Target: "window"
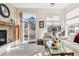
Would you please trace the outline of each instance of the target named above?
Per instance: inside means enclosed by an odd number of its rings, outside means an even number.
[[[47,23],[47,31],[50,32],[51,32],[52,26],[58,26],[62,23],[60,23],[61,19],[60,21],[60,16],[53,16],[51,17],[46,17]]]

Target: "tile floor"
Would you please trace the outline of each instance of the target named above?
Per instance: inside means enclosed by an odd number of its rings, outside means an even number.
[[[10,49],[1,55],[2,56],[46,56],[47,54],[45,50],[44,46],[38,45],[35,44],[37,43],[33,43],[27,44],[29,43],[26,43],[22,44],[8,48]]]
[[[44,46],[40,45],[38,45],[35,43],[30,43],[26,42],[23,44],[19,44],[12,46],[7,49],[6,50],[3,54],[0,54],[0,56],[47,56],[48,55],[46,51]],[[76,45],[75,43],[71,43],[68,41],[64,40],[63,43],[69,48],[73,51],[74,51],[75,55],[75,56],[79,56],[79,50],[78,47],[79,48],[78,44]],[[74,48],[76,47],[77,45],[77,48]],[[74,45],[75,45],[76,46],[74,46]],[[4,47],[4,49],[5,49],[5,48]]]

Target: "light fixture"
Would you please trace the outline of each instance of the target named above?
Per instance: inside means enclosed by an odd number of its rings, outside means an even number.
[[[52,8],[55,4],[56,3],[50,3],[50,5]]]

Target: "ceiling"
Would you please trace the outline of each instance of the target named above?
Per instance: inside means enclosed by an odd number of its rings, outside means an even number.
[[[12,3],[15,7],[20,8],[34,8],[47,9],[63,9],[70,5],[72,3],[54,3],[54,5],[51,5],[51,3]]]

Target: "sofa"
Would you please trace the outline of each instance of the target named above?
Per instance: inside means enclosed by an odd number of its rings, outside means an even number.
[[[63,44],[64,45],[69,48],[73,51],[74,51],[74,55],[79,56],[79,43],[74,42],[75,35],[71,35],[67,37],[62,36],[61,39],[61,40]],[[45,33],[44,36],[45,39],[48,40],[51,38],[50,35],[50,33]]]
[[[74,51],[74,55],[79,56],[79,43],[74,42],[74,40],[75,36],[73,35],[70,36],[66,39],[62,39],[63,44],[69,48],[73,51]]]

